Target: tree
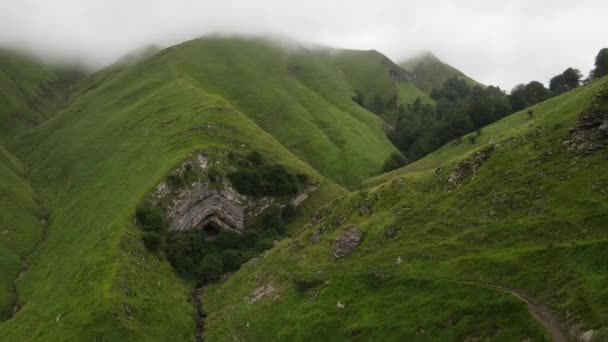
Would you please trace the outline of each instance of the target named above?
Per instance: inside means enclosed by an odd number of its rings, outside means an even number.
[[[608,75],[608,48],[605,48],[601,49],[596,57],[595,62],[595,68],[592,73],[593,78],[596,79]]]
[[[527,84],[520,84],[513,88],[509,96],[509,100],[512,106],[512,111],[519,111],[523,109],[545,100],[551,97],[551,91],[548,89],[541,83],[537,81],[532,81]]]
[[[527,112],[528,116],[528,118],[532,118],[534,114],[534,111],[531,109],[530,108]]]
[[[567,91],[577,88],[580,84],[582,76],[580,70],[572,68],[568,68],[561,74],[554,77],[550,80],[550,90],[557,94],[561,94]]]

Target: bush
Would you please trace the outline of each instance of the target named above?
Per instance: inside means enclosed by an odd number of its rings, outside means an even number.
[[[232,249],[228,249],[223,252],[222,257],[223,263],[223,267],[224,271],[234,271],[238,270],[240,266],[243,262],[244,261],[240,254],[236,250]]]
[[[199,267],[201,280],[205,283],[212,281],[217,280],[222,273],[223,269],[223,263],[219,256],[213,255],[206,255],[202,260]]]
[[[170,186],[173,189],[177,189],[183,186],[185,183],[183,179],[180,175],[172,175],[174,174],[167,176],[167,182]]]
[[[296,209],[292,204],[288,204],[282,209],[281,214],[282,219],[286,221],[291,219],[292,218],[296,215]]]
[[[244,245],[244,240],[242,235],[232,231],[226,230],[222,230],[217,237],[215,243],[217,246],[223,249],[238,249]]]
[[[468,139],[471,144],[475,144],[477,140],[477,136],[473,135],[469,135],[471,136],[468,136]]]
[[[296,177],[292,174],[291,174],[283,165],[265,165],[254,169],[241,167],[227,175],[234,187],[242,194],[253,196],[277,196],[294,195],[298,193],[298,182]]]
[[[162,238],[160,234],[156,232],[150,231],[145,231],[142,236],[144,244],[147,249],[152,252],[158,252],[162,244]]]
[[[260,153],[256,151],[249,153],[246,157],[246,158],[253,166],[258,167],[262,166],[264,163],[264,159],[261,153]]]
[[[272,248],[274,245],[274,240],[270,238],[265,238],[267,239],[264,239],[257,241],[255,245],[255,249],[261,252]]]
[[[162,216],[161,208],[155,206],[148,202],[144,202],[137,206],[135,214],[137,221],[145,231],[153,231],[162,234],[166,229],[166,224]]]
[[[212,184],[213,183],[218,183],[220,180],[221,182],[222,174],[220,170],[217,167],[213,166],[211,167],[210,167],[207,173],[208,177]]]

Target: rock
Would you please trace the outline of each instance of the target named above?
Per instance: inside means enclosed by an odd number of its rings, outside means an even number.
[[[258,288],[250,295],[249,300],[250,303],[253,303],[259,300],[264,297],[269,295],[275,292],[276,290],[272,284],[267,284]]]
[[[337,304],[337,308],[339,309],[343,309],[345,308],[345,304],[340,301],[338,301]]]
[[[475,174],[477,170],[491,155],[494,150],[494,145],[489,145],[481,150],[476,152],[471,156],[461,161],[450,175],[448,178],[448,184],[453,187],[457,187],[461,185],[464,180],[470,176]]]
[[[402,257],[400,255],[396,260],[397,265],[400,265],[403,261]]]
[[[595,331],[593,330],[587,330],[589,331],[585,331],[580,337],[580,340],[583,342],[590,342],[592,339],[595,333]]]
[[[222,230],[229,230],[240,233],[245,227],[245,221],[260,214],[264,210],[275,203],[275,199],[271,197],[254,198],[240,194],[227,179],[214,182],[205,177],[200,176],[186,184],[178,187],[171,186],[168,180],[158,184],[148,199],[154,204],[163,204],[163,214],[169,226],[169,230],[178,231],[197,229],[205,230],[210,237],[216,235]],[[204,175],[211,166],[219,162],[213,161],[204,151],[198,151],[174,170],[171,175],[182,178],[187,171],[195,174]],[[319,185],[315,184],[293,197],[289,203],[295,207],[303,202],[310,194],[318,189]]]
[[[313,244],[318,244],[320,241],[321,236],[321,232],[320,230],[316,230],[311,234],[310,238],[310,242]]]
[[[608,92],[604,92],[595,97],[591,105],[580,114],[575,126],[570,129],[571,137],[563,143],[570,151],[579,151],[587,155],[602,149],[606,146],[605,141],[608,140]]]
[[[399,229],[394,225],[389,225],[385,227],[384,232],[385,237],[392,239],[396,237],[399,231]]]
[[[361,241],[363,236],[363,232],[358,228],[353,226],[342,230],[337,240],[333,243],[332,257],[335,259],[340,259],[348,255],[358,246]]]

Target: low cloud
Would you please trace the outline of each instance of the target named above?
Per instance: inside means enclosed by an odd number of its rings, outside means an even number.
[[[580,0],[576,2],[561,0],[518,0],[497,2],[477,0],[451,1],[398,1],[388,0],[366,1],[300,1],[258,1],[236,0],[213,1],[173,0],[113,0],[95,1],[59,0],[55,1],[33,0],[8,0],[0,3],[0,44],[30,50],[49,58],[76,61],[95,67],[106,65],[126,54],[151,44],[166,46],[207,34],[220,32],[240,34],[282,36],[305,42],[353,49],[376,49],[397,60],[428,50],[483,83],[496,84],[508,90],[518,83],[535,79],[546,83],[550,77],[571,66],[579,68],[586,74],[592,66],[594,57],[600,48],[608,46],[608,27],[605,23],[608,2],[604,0]]]

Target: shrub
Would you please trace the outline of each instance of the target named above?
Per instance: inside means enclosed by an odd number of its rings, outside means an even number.
[[[275,196],[294,195],[298,193],[298,182],[295,176],[288,171],[283,165],[265,165],[254,169],[241,167],[227,175],[234,187],[242,194],[253,196]]]
[[[217,167],[214,166],[210,167],[207,173],[209,180],[213,183],[218,183],[220,180],[221,182],[222,174],[220,170]]]
[[[296,209],[292,204],[288,204],[282,209],[281,214],[281,216],[283,220],[289,220],[295,216],[296,214]]]
[[[185,184],[183,178],[179,175],[172,175],[174,174],[167,176],[167,182],[170,186],[171,188],[176,189],[180,188],[181,187]]]
[[[528,117],[528,118],[532,118],[534,114],[534,111],[531,109],[527,111]]]
[[[258,167],[262,166],[264,163],[264,159],[261,153],[260,153],[256,151],[249,153],[246,157],[246,158],[253,166]]]
[[[323,284],[325,282],[324,281],[317,279],[296,279],[295,281],[294,279],[295,286],[298,291],[304,292],[317,287]]]
[[[264,239],[257,241],[255,245],[255,249],[261,252],[272,248],[274,245],[273,239],[269,238],[265,238],[267,239]]]
[[[147,249],[152,252],[158,252],[162,244],[162,238],[160,234],[156,232],[152,231],[144,231],[142,236],[144,244]]]
[[[166,229],[166,224],[162,216],[161,208],[155,206],[148,202],[144,202],[137,206],[135,216],[136,214],[136,219],[143,229],[147,231],[153,231],[162,234]]]
[[[308,184],[309,182],[309,176],[306,174],[302,173],[298,173],[296,176],[297,180],[300,184],[304,186]]]
[[[202,260],[199,268],[201,280],[205,283],[212,281],[217,280],[222,273],[223,269],[223,263],[219,256],[213,255],[206,255]]]
[[[223,269],[226,271],[233,271],[238,270],[240,266],[243,262],[244,261],[240,254],[235,250],[233,249],[229,249],[224,251],[222,255],[223,265]]]
[[[241,247],[244,245],[243,236],[235,232],[227,230],[222,230],[217,237],[215,243],[217,246],[223,249],[236,249]]]
[[[468,136],[468,139],[471,144],[475,144],[477,139],[477,136],[473,135],[469,135],[471,136]]]

